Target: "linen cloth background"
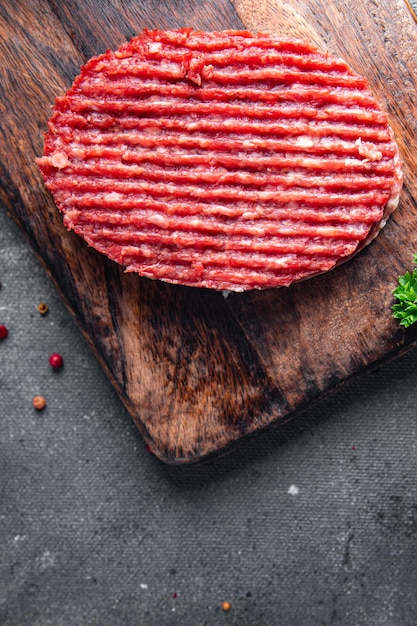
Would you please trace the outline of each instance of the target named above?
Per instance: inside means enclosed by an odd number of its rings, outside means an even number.
[[[165,625],[350,626],[414,626],[417,622],[417,431],[417,350],[349,384],[287,425],[244,441],[233,453],[196,467],[167,467],[151,455],[55,291],[52,284],[15,225],[0,206],[0,322],[7,325],[11,334],[0,345],[0,618],[1,626]],[[66,364],[61,372],[52,372],[47,359],[52,352],[62,353]],[[48,403],[44,412],[36,412],[30,402],[35,394],[44,394]],[[48,302],[49,314],[41,318],[36,307],[40,301]],[[233,605],[227,614],[221,607],[223,600]]]

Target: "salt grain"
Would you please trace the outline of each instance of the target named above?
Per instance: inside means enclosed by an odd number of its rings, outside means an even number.
[[[294,485],[290,485],[290,486],[288,489],[288,494],[294,496],[299,494],[299,489],[296,485],[292,484]]]

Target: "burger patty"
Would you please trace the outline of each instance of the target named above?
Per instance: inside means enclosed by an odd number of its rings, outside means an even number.
[[[186,30],[145,31],[118,49],[93,58],[85,65],[67,93],[57,99],[45,138],[44,156],[37,162],[68,229],[72,229],[98,251],[142,276],[197,287],[241,291],[248,289],[284,286],[328,270],[356,253],[377,234],[398,203],[402,180],[400,158],[387,117],[371,93],[367,81],[349,68],[345,61],[322,53],[306,42],[241,31],[205,32]]]

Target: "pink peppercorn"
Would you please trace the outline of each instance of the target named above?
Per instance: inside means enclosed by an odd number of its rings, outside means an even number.
[[[49,358],[49,363],[53,369],[61,369],[63,366],[63,359],[61,355],[57,353],[53,353]]]
[[[8,335],[8,330],[6,326],[0,324],[0,340],[5,339]]]
[[[35,396],[32,401],[32,403],[35,409],[39,411],[43,410],[46,406],[46,399],[42,396]]]

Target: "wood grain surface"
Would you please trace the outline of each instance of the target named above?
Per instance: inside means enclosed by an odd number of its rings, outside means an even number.
[[[405,332],[391,316],[392,292],[399,274],[410,268],[417,246],[416,183],[417,89],[417,26],[404,0],[369,0],[347,3],[342,0],[257,0],[213,0],[206,2],[183,0],[114,0],[20,1],[4,0],[0,6],[0,198],[39,256],[149,446],[160,458],[169,463],[193,462],[225,448],[249,433],[289,418],[345,381],[416,345],[417,333],[412,329]],[[83,241],[63,228],[61,218],[44,186],[34,158],[42,153],[43,135],[54,99],[69,87],[84,62],[91,56],[116,47],[146,27],[172,28],[185,26],[209,30],[245,28],[307,38],[336,55],[343,56],[355,70],[366,76],[376,97],[388,112],[403,157],[405,182],[399,208],[377,239],[352,260],[329,273],[289,288],[230,295],[226,300],[219,293],[170,285],[122,273],[123,269],[87,247]]]

